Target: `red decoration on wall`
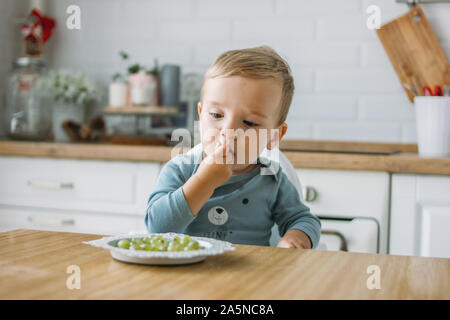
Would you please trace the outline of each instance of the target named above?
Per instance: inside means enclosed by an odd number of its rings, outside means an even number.
[[[56,26],[56,22],[53,18],[46,16],[42,15],[37,9],[33,9],[30,14],[27,20],[27,23],[23,24],[22,31],[23,38],[25,42],[25,54],[27,55],[34,56],[42,54],[42,47],[45,42],[50,38],[52,33],[52,29]]]

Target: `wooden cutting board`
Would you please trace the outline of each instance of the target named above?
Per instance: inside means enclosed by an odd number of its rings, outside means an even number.
[[[450,69],[448,60],[429,22],[420,7],[414,7],[406,14],[382,26],[377,32],[379,38],[402,84],[407,84],[417,88],[419,95],[423,95],[423,87],[426,86],[434,87],[436,85],[445,86],[450,84]],[[410,91],[405,89],[410,101],[413,102],[414,96]]]

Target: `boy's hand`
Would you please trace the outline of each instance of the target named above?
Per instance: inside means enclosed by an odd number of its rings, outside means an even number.
[[[296,229],[292,229],[288,231],[287,231],[277,245],[277,247],[284,248],[296,248],[311,249],[312,245],[310,240],[308,236],[303,231]]]
[[[232,170],[230,165],[226,164],[227,156],[232,157],[233,156],[230,151],[230,143],[232,142],[227,141],[227,142],[218,146],[214,152],[206,157],[201,163],[196,173],[199,179],[214,189],[226,182],[232,175]]]

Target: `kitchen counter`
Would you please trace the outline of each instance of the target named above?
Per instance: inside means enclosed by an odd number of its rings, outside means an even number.
[[[296,140],[282,141],[281,148],[283,152],[296,168],[338,169],[343,170],[358,170],[381,171],[395,173],[414,173],[450,175],[450,158],[424,158],[417,155],[417,144],[399,144],[377,143],[318,141]],[[42,142],[0,141],[0,155],[9,156],[42,157],[122,161],[148,161],[165,162],[171,159],[172,147],[151,145],[124,145],[101,143],[64,143]]]
[[[0,299],[450,299],[450,259],[431,258],[295,249],[240,245],[235,245],[236,250],[222,255],[208,257],[203,262],[181,266],[149,266],[123,263],[112,259],[108,251],[87,245],[81,242],[101,238],[101,235],[54,232],[20,229],[0,234]],[[66,272],[67,268],[73,265],[79,266],[81,274],[81,288],[71,290],[66,287],[66,283],[71,274]],[[367,279],[373,275],[366,270],[371,264],[380,267],[381,288],[368,290]]]

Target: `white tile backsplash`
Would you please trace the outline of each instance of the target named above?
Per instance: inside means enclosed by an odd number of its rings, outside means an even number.
[[[377,37],[374,30],[369,30],[366,26],[367,15],[361,14],[336,14],[329,17],[319,17],[317,20],[317,39],[323,41],[334,41],[338,40],[345,41],[359,41],[368,40],[375,41]]]
[[[390,62],[388,57],[381,43],[382,42],[375,42],[371,43],[361,43],[361,60],[362,66],[373,67],[383,67],[390,66]]]
[[[262,43],[269,40],[273,39],[278,41],[283,40],[290,43],[293,41],[307,41],[313,40],[315,31],[314,20],[309,18],[297,19],[257,19],[253,18],[233,22],[233,38],[237,40],[258,40]]]
[[[402,131],[401,127],[397,123],[388,124],[381,122],[377,123],[372,121],[367,123],[359,122],[358,123],[341,121],[340,123],[317,123],[314,125],[313,138],[321,140],[347,140],[356,141],[379,142],[397,142],[401,141]]]
[[[414,105],[402,96],[401,95],[397,96],[378,95],[376,96],[365,96],[361,97],[359,102],[360,112],[360,119],[367,120],[384,120],[388,121],[393,120],[406,120],[414,121],[414,111],[415,113]]]
[[[313,126],[311,122],[288,117],[287,121],[286,121],[288,128],[286,133],[283,139],[312,139],[313,137]]]
[[[194,46],[193,51],[193,63],[196,65],[208,66],[212,64],[215,59],[222,53],[226,51],[232,49],[236,49],[230,46],[231,41],[224,41],[212,42],[212,41],[205,44],[199,44]]]
[[[278,53],[288,60],[290,63],[294,63],[300,67],[311,66],[325,66],[329,67],[352,66],[358,66],[360,63],[360,56],[359,45],[354,43],[348,44],[336,42],[326,43],[307,43],[303,42],[293,44],[285,43],[276,46]]]
[[[135,0],[120,1],[112,0],[106,0],[109,2],[116,2],[121,3],[122,15],[127,23],[131,20],[140,21],[149,21],[165,19],[179,19],[192,18],[194,14],[193,0]],[[96,1],[88,0],[94,3]]]
[[[317,87],[319,92],[328,93],[376,94],[384,94],[397,93],[401,88],[400,84],[393,71],[387,70],[372,69],[368,70],[349,68],[344,69],[334,70],[330,69],[317,71]]]
[[[383,24],[388,22],[404,14],[409,10],[406,4],[399,4],[394,0],[363,0],[362,3],[362,14],[366,14],[367,7],[371,5],[375,5],[380,8],[381,22]]]
[[[245,19],[249,17],[256,18],[267,18],[273,16],[274,4],[272,0],[229,0],[225,1],[221,0],[196,0],[195,5],[195,15],[201,18],[221,18],[228,19],[243,18]]]
[[[196,72],[203,73],[218,55],[226,50],[267,44],[275,48],[290,64],[294,77],[296,89],[290,114],[287,122],[289,127],[286,137],[293,138],[370,141],[415,142],[416,138],[414,113],[375,31],[366,28],[367,8],[370,4],[380,6],[382,24],[407,12],[407,6],[391,0],[232,0],[228,1],[218,0],[48,0],[49,14],[58,19],[58,27],[47,49],[54,66],[77,66],[105,82],[105,87],[112,74],[120,70],[119,50],[125,50],[132,56],[131,60],[152,66],[154,58],[158,58],[160,63],[176,63],[182,65],[182,72]],[[450,55],[450,5],[446,4],[422,5],[446,53]],[[82,31],[69,31],[64,26],[66,16],[65,9],[69,4],[79,4],[82,10]]]
[[[293,79],[294,77],[295,92],[298,93],[309,93],[314,91],[315,80],[315,73],[313,69],[302,68],[296,67],[291,64],[292,73]]]
[[[194,46],[196,42],[207,42],[212,40],[216,41],[227,40],[231,40],[231,27],[229,23],[225,21],[221,21],[200,19],[195,19],[191,21],[183,21],[179,20],[169,21],[161,21],[158,27],[158,39],[165,40],[176,41],[181,43],[185,43],[187,42]]]
[[[290,0],[276,0],[276,14],[280,16],[287,16],[291,17],[302,16],[309,16],[313,15],[317,17],[328,15],[336,15],[336,13],[354,14],[359,13],[361,2],[360,0],[347,0],[343,1],[329,0],[314,1]]]
[[[417,138],[416,123],[414,122],[410,122],[412,123],[404,123],[402,126],[402,143],[415,143],[417,142]]]
[[[329,120],[356,120],[357,116],[357,101],[356,97],[347,96],[314,94],[297,94],[291,106],[289,116],[299,119],[305,119],[320,120],[324,119]]]

